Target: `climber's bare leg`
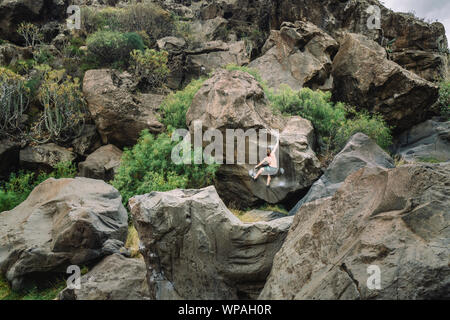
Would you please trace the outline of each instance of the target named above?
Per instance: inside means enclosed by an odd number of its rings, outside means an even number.
[[[264,168],[263,168],[259,169],[259,170],[254,178],[255,181],[260,175],[261,175],[264,170]]]
[[[267,186],[269,186],[271,181],[271,177],[269,174],[267,177]]]

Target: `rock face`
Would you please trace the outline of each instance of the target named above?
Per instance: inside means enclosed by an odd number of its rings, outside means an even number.
[[[84,162],[79,163],[79,170],[80,176],[95,179],[99,179],[109,181],[113,179],[116,172],[120,164],[121,157],[122,155],[122,151],[113,145],[106,145],[96,150],[95,152],[88,156]]]
[[[48,170],[55,167],[59,162],[71,162],[75,160],[77,156],[75,153],[63,147],[57,145],[53,143],[39,145],[33,146],[29,146],[25,148],[20,151],[20,161],[22,165],[34,169],[41,169]]]
[[[147,128],[150,132],[159,133],[164,129],[162,124],[157,119],[156,110],[162,100],[161,96],[145,95],[140,97],[132,95],[129,90],[132,85],[132,80],[130,75],[126,73],[120,74],[112,70],[104,69],[99,70],[90,70],[85,73],[83,84],[83,92],[87,101],[90,112],[95,122],[104,144],[110,143],[121,147],[134,145],[139,137],[141,131]]]
[[[80,136],[73,140],[71,143],[75,152],[80,155],[87,155],[93,152],[101,146],[101,139],[96,129],[95,125],[88,124],[84,126],[83,132],[80,135]]]
[[[423,161],[427,160],[444,162],[446,161],[450,161],[450,121],[445,122],[441,122],[437,119],[432,119],[417,125],[397,137],[394,143],[394,149],[396,154],[408,162]]]
[[[209,41],[211,42],[202,43],[200,47],[194,50],[190,50],[186,51],[185,83],[189,83],[191,79],[207,75],[216,69],[222,67],[232,64],[241,66],[250,63],[250,56],[244,41],[232,42],[226,43],[222,41]]]
[[[33,54],[31,49],[18,46],[8,43],[4,43],[6,44],[0,45],[0,65],[3,66],[12,65],[21,60],[33,59]]]
[[[398,60],[401,66],[431,80],[438,80],[435,76],[429,78],[425,75],[439,74],[438,78],[445,78],[446,74],[445,66],[447,58],[440,48],[448,48],[444,25],[437,22],[429,24],[417,18],[410,14],[394,12],[384,7],[379,0],[370,0],[341,1],[329,0],[282,0],[270,2],[271,10],[270,23],[271,29],[276,29],[285,21],[293,22],[297,20],[307,20],[334,36],[341,31],[362,34],[384,46],[391,40],[396,39],[392,47],[393,55],[415,55],[417,59],[412,65],[408,60]],[[380,29],[369,29],[367,23],[373,12],[369,11],[369,6],[378,6],[380,10]],[[435,69],[435,65],[426,65],[433,54],[440,56],[439,66]]]
[[[449,243],[450,223],[448,188],[450,181],[450,163],[441,165],[409,165],[389,170],[377,168],[361,169],[350,176],[334,196],[306,204],[297,213],[282,249],[276,254],[272,271],[260,296],[262,299],[450,299]],[[380,269],[381,289],[371,290],[373,283],[368,266],[376,266]]]
[[[13,170],[17,167],[19,163],[20,143],[15,142],[9,139],[2,139],[0,142],[0,179],[6,179]]]
[[[59,272],[65,273],[67,265],[82,265],[118,251],[125,241],[127,234],[127,213],[121,202],[121,197],[118,191],[102,181],[83,178],[55,180],[51,178],[37,186],[25,201],[11,211],[7,211],[0,214],[0,271],[12,285],[13,290],[17,290],[27,286],[28,279],[44,273]]]
[[[0,3],[0,39],[7,39],[7,40],[19,42],[23,40],[17,32],[17,28],[20,23],[26,21],[30,21],[34,23],[41,23],[53,19],[61,19],[67,15],[65,11],[70,1],[70,0],[2,0]]]
[[[219,70],[208,80],[204,84],[195,96],[186,116],[187,124],[193,132],[195,126],[194,121],[200,121],[203,129],[217,129],[223,132],[224,149],[228,148],[237,152],[238,145],[233,138],[227,139],[226,129],[239,129],[250,135],[252,128],[256,134],[260,134],[262,129],[268,130],[275,129],[279,130],[280,149],[278,150],[280,167],[285,169],[285,174],[276,176],[272,181],[270,188],[266,187],[266,180],[263,176],[256,181],[251,180],[248,173],[257,163],[251,164],[249,160],[252,155],[252,146],[258,147],[259,152],[263,151],[265,157],[265,151],[268,145],[275,146],[276,135],[269,134],[268,141],[264,142],[258,137],[249,136],[245,143],[245,161],[238,162],[236,157],[234,164],[225,164],[218,169],[216,187],[222,198],[228,203],[232,203],[236,206],[246,208],[263,200],[270,203],[276,203],[294,198],[301,192],[312,184],[321,174],[320,164],[313,150],[314,142],[314,130],[310,122],[299,117],[285,118],[272,113],[262,88],[253,76],[241,71],[233,71]],[[263,160],[261,155],[258,162]]]
[[[255,298],[259,293],[271,268],[273,256],[280,248],[293,218],[287,217],[268,222],[244,224],[228,210],[212,186],[199,190],[175,190],[163,193],[155,192],[130,199],[129,204],[135,226],[139,234],[142,246],[141,252],[144,256],[148,271],[147,277],[149,285],[151,299],[165,299],[175,296],[185,299],[224,299]]]
[[[320,179],[313,184],[307,195],[303,198],[291,209],[290,214],[296,214],[303,204],[319,199],[331,196],[336,192],[348,176],[354,172],[362,168],[374,168],[376,167],[389,169],[395,167],[394,160],[371,139],[363,133],[358,133],[351,137],[342,151],[336,155],[327,169]]]
[[[338,44],[335,40],[322,30],[309,22],[296,21],[295,23],[282,23],[280,31],[272,30],[269,38],[266,42],[262,50],[263,55],[250,63],[249,67],[256,69],[269,86],[274,88],[278,88],[280,84],[288,84],[293,90],[298,90],[303,87],[309,87],[315,89],[331,89],[333,81],[331,74],[331,66],[332,60],[338,49]]]
[[[59,295],[59,300],[149,300],[149,293],[146,278],[146,267],[143,259],[134,259],[126,258],[119,254],[114,254],[105,258],[89,272],[81,277],[81,289],[64,289]]]
[[[381,113],[389,124],[395,126],[397,131],[405,130],[413,125],[421,122],[431,110],[431,106],[435,103],[438,97],[438,87],[411,72],[404,69],[395,63],[387,59],[385,49],[364,36],[356,34],[346,34],[342,41],[341,46],[333,62],[333,75],[335,82],[333,93],[333,99],[349,103],[371,111]]]

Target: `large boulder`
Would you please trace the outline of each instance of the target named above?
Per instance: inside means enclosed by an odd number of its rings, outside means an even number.
[[[423,121],[438,98],[439,88],[435,85],[404,69],[394,62],[387,59],[386,50],[375,42],[362,35],[356,34],[346,34],[343,39],[339,50],[333,61],[333,75],[335,82],[333,93],[333,99],[355,105],[373,112],[378,112],[387,120],[388,124],[395,126],[396,132],[408,129],[413,125]]]
[[[431,119],[417,125],[399,135],[394,142],[394,153],[407,162],[424,161],[434,161],[441,162],[450,161],[450,121],[443,122],[438,119]]]
[[[0,0],[0,39],[7,39],[11,41],[20,42],[24,40],[21,37],[17,32],[19,24],[23,22],[31,22],[41,24],[53,19],[56,20],[64,20],[64,17],[67,17],[66,9],[69,4],[70,0]]]
[[[431,75],[430,79],[436,80],[446,76],[445,64],[447,59],[444,51],[448,46],[445,29],[440,22],[428,23],[409,13],[398,13],[388,9],[379,0],[362,0],[346,1],[324,0],[281,0],[277,1],[270,1],[271,9],[270,25],[272,29],[278,29],[281,24],[286,21],[293,22],[299,20],[309,21],[327,32],[334,37],[341,31],[362,34],[384,46],[395,39],[391,49],[394,55],[406,53],[417,57],[413,64],[409,59],[402,59],[397,61],[406,69],[416,72],[421,76]],[[373,22],[374,9],[370,10],[370,6],[377,6],[380,10],[380,28],[373,27],[369,21]],[[426,64],[430,59],[430,55],[440,56],[439,61],[436,60],[434,64]],[[425,51],[427,55],[422,54]]]
[[[160,133],[164,129],[162,124],[157,119],[157,109],[160,103],[163,99],[163,96],[151,94],[139,96],[131,94],[130,89],[133,87],[131,75],[124,73],[120,74],[114,70],[104,69],[98,70],[90,70],[85,73],[83,84],[83,92],[87,101],[90,112],[100,134],[104,144],[110,143],[121,147],[134,145],[139,137],[142,130],[147,129],[153,133]]]
[[[21,165],[31,169],[37,169],[50,170],[55,167],[58,163],[63,162],[72,162],[78,157],[75,153],[68,149],[57,145],[53,143],[47,143],[49,144],[37,145],[32,145],[28,146],[20,151],[20,161]]]
[[[187,124],[191,131],[195,131],[195,122],[199,121],[204,129],[217,129],[222,132],[224,148],[237,151],[238,146],[234,138],[227,140],[226,129],[241,129],[248,134],[253,129],[259,133],[263,132],[258,130],[278,130],[279,138],[274,134],[269,134],[266,142],[258,137],[249,136],[245,143],[245,163],[238,163],[236,157],[234,164],[225,164],[220,167],[217,173],[216,189],[225,201],[238,207],[247,208],[263,200],[272,204],[293,199],[298,199],[298,194],[304,192],[321,174],[320,164],[313,150],[315,140],[313,127],[308,120],[298,117],[287,118],[273,114],[270,108],[263,89],[253,76],[241,71],[234,71],[218,70],[210,79],[206,81],[195,96],[186,116]],[[257,163],[251,164],[250,159],[251,146],[257,146],[261,157],[261,150],[265,151],[268,145],[273,146],[276,138],[280,140],[280,147],[278,151],[279,159],[279,166],[285,169],[284,175],[278,175],[272,180],[270,188],[266,187],[266,182],[263,176],[255,182],[250,178],[248,173]]]
[[[81,277],[80,282],[81,286],[79,289],[65,288],[59,295],[59,300],[149,300],[149,294],[148,285],[146,279],[147,270],[143,259],[134,259],[128,258],[116,253],[105,258],[86,274]]]
[[[338,50],[338,43],[334,39],[321,29],[308,22],[297,21],[294,23],[282,23],[280,31],[272,30],[269,38],[266,42],[262,50],[263,55],[250,63],[249,67],[258,70],[261,76],[267,83],[270,87],[277,88],[282,84],[288,84],[293,90],[298,90],[303,87],[309,87],[315,89],[331,89],[333,81],[331,74],[332,59]]]
[[[293,217],[286,217],[268,222],[244,223],[230,212],[219,197],[213,186],[198,190],[175,190],[167,192],[155,192],[130,199],[129,204],[134,224],[139,234],[142,246],[141,251],[144,257],[148,270],[147,276],[151,298],[164,299],[175,297],[186,299],[225,299],[256,298],[264,284],[271,267],[274,254],[280,249]]]
[[[107,145],[101,147],[94,152],[88,156],[84,162],[79,163],[79,176],[95,179],[100,179],[105,181],[109,181],[113,179],[116,172],[120,164],[121,159],[122,155],[122,151],[113,145]]]
[[[74,150],[78,155],[86,156],[93,152],[101,146],[101,140],[100,136],[97,131],[95,125],[88,124],[84,126],[84,127],[79,137],[75,138],[71,143]]]
[[[331,196],[336,192],[349,175],[364,167],[369,168],[374,167],[387,168],[395,168],[394,160],[369,137],[362,133],[358,133],[351,137],[341,152],[335,156],[332,162],[322,176],[312,186],[305,197],[303,198],[291,209],[290,214],[296,214],[303,204],[319,199]]]
[[[127,212],[122,204],[122,198],[116,189],[102,181],[83,178],[69,179],[55,179],[51,178],[37,186],[25,201],[11,211],[7,211],[0,214],[0,271],[12,285],[12,289],[21,289],[29,284],[28,280],[35,278],[44,278],[44,274],[56,272],[66,272],[65,268],[69,265],[77,265],[81,266],[114,252],[119,252],[126,239],[128,227],[127,218]]]
[[[0,66],[4,66],[13,65],[17,63],[18,61],[32,59],[33,55],[31,48],[26,48],[22,47],[9,43],[4,44],[0,45]]]
[[[240,66],[248,64],[250,61],[250,56],[244,41],[232,42],[227,43],[222,41],[209,41],[211,42],[202,43],[198,48],[191,50],[186,50],[185,77],[185,83],[189,83],[191,79],[200,77],[201,76],[206,76],[216,69],[222,67],[232,64]]]
[[[450,278],[449,257],[450,220],[448,191],[450,182],[450,163],[440,165],[407,165],[393,169],[365,168],[353,173],[333,196],[305,204],[296,215],[283,247],[275,256],[272,271],[260,296],[263,299],[450,299]],[[381,283],[377,287],[377,277]]]

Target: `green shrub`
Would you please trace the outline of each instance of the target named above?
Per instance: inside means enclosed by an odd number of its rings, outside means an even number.
[[[304,88],[299,91],[293,91],[288,85],[282,85],[277,93],[271,92],[269,95],[269,99],[273,108],[285,115],[297,115],[302,117],[311,121],[316,131],[326,144],[331,144],[331,140],[335,135],[337,131],[346,121],[346,112],[345,107],[342,103],[333,104],[331,101],[331,93],[328,92],[314,91],[308,88]]]
[[[123,33],[115,31],[98,31],[87,38],[88,53],[99,63],[103,65],[107,65],[116,62],[121,62],[126,66],[130,57],[130,53],[134,50],[144,50],[145,47],[142,38],[136,33]]]
[[[5,68],[0,67],[0,136],[5,134],[13,132],[19,128],[21,123],[22,117],[28,107],[29,95],[30,90],[26,86],[26,82],[24,78]]]
[[[33,129],[34,135],[34,139],[42,143],[47,142],[51,140],[57,142],[66,142],[79,136],[83,129],[87,115],[87,107],[82,93],[80,89],[80,84],[77,78],[72,80],[70,76],[64,77],[65,70],[53,71],[49,71],[44,75],[44,80],[39,89],[38,98],[44,108],[39,120],[36,123]]]
[[[47,49],[43,48],[40,48],[34,55],[34,60],[35,60],[37,64],[47,64],[51,63],[54,59],[54,57],[51,52]]]
[[[168,53],[165,51],[157,51],[153,49],[148,49],[143,52],[139,50],[134,50],[131,54],[131,58],[134,71],[136,75],[140,78],[140,82],[143,82],[151,88],[161,87],[166,80],[167,76],[169,73],[169,68],[167,67],[168,57]]]
[[[51,173],[41,173],[37,175],[33,172],[20,171],[20,172],[11,174],[9,180],[0,184],[0,212],[7,211],[12,209],[24,201],[36,186],[51,177],[58,179],[61,178],[72,178],[76,176],[77,172],[75,165],[70,162],[59,162]]]
[[[450,81],[445,81],[447,82],[442,82],[440,86],[439,97],[439,103],[441,110],[441,114],[446,120],[450,120]]]
[[[171,158],[172,150],[179,142],[172,142],[169,134],[163,133],[155,137],[146,130],[143,131],[137,144],[131,149],[124,150],[120,166],[112,184],[120,191],[125,205],[132,196],[148,193],[152,191],[166,191],[178,188],[201,188],[213,183],[217,166],[204,164],[196,165],[175,164]]]
[[[342,149],[350,138],[350,137],[359,132],[363,133],[371,138],[381,147],[386,150],[387,150],[392,143],[391,129],[386,124],[381,115],[376,114],[370,115],[366,112],[356,113],[355,118],[347,119],[345,122],[338,130],[334,142],[336,151]]]
[[[173,128],[177,129],[186,128],[186,113],[192,103],[193,99],[195,95],[201,87],[206,79],[202,78],[200,79],[194,80],[187,86],[182,90],[172,94],[167,97],[163,102],[160,107],[162,112],[162,116],[161,121],[167,128]]]
[[[226,70],[238,70],[246,72],[253,76],[262,86],[272,107],[275,111],[285,115],[296,115],[311,121],[318,136],[322,152],[326,154],[332,151],[336,152],[341,149],[352,135],[358,132],[361,132],[367,135],[377,142],[382,148],[387,149],[392,142],[391,130],[380,115],[370,115],[365,112],[358,112],[342,103],[332,103],[330,92],[315,91],[308,88],[303,88],[296,92],[286,85],[281,85],[277,91],[269,90],[256,70],[234,65],[228,65]]]

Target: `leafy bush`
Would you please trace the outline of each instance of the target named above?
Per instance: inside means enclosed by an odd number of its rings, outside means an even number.
[[[30,90],[26,86],[26,82],[24,78],[7,69],[0,67],[0,135],[15,131],[19,128],[23,115],[28,107],[29,95]]]
[[[450,81],[446,81],[441,83],[439,95],[439,102],[441,110],[441,114],[445,119],[450,120]]]
[[[334,140],[335,148],[338,150],[342,149],[350,138],[350,137],[359,132],[363,133],[370,137],[381,147],[386,150],[387,150],[392,143],[391,129],[386,124],[381,115],[376,114],[370,115],[366,112],[355,113],[357,114],[354,118],[348,119],[345,122],[338,130]]]
[[[172,149],[179,142],[172,142],[169,134],[163,133],[155,137],[144,129],[138,142],[132,149],[128,149],[124,151],[119,169],[112,183],[120,192],[123,198],[124,204],[128,202],[129,198],[135,195],[148,193],[152,191],[166,191],[178,188],[200,188],[212,184],[217,167],[215,164],[211,165],[204,164],[194,165],[175,164],[171,159]]]
[[[205,81],[204,77],[200,79],[194,80],[182,90],[172,94],[167,97],[163,102],[160,107],[163,115],[160,121],[168,128],[173,128],[177,129],[186,128],[186,115],[187,111],[191,105],[194,97]]]
[[[286,85],[281,85],[278,91],[270,90],[263,81],[257,71],[244,67],[233,65],[228,65],[226,70],[238,70],[246,72],[253,76],[262,86],[265,91],[273,109],[277,112],[286,115],[296,115],[306,119],[310,120],[316,130],[323,153],[328,153],[331,151],[339,151],[353,134],[361,132],[367,135],[376,141],[382,148],[387,149],[392,142],[391,130],[386,124],[381,116],[377,115],[370,115],[365,112],[358,112],[342,103],[332,103],[330,92],[315,91],[308,88],[303,88],[296,92]]]
[[[84,127],[87,111],[86,104],[82,93],[80,89],[80,84],[77,78],[72,80],[70,76],[64,77],[65,70],[53,71],[49,71],[45,74],[44,80],[39,89],[38,97],[44,109],[39,119],[33,128],[34,132],[34,138],[41,143],[47,142],[50,140],[57,142],[66,142],[79,136]]]
[[[123,33],[115,31],[98,31],[87,38],[88,53],[102,65],[107,65],[116,62],[121,62],[127,65],[130,55],[133,50],[144,50],[145,47],[142,38],[136,33]]]
[[[302,117],[311,121],[315,129],[326,144],[331,144],[331,139],[336,135],[337,131],[346,121],[346,115],[345,106],[338,102],[335,106],[331,101],[331,93],[328,92],[314,91],[308,88],[304,88],[299,91],[295,92],[288,86],[282,85],[277,93],[271,92],[268,99],[271,101],[272,107],[284,114],[289,115],[297,115]]]
[[[148,49],[143,52],[138,50],[134,50],[131,54],[132,63],[135,73],[138,77],[152,88],[156,88],[161,86],[166,80],[169,70],[167,66],[168,58],[168,53],[165,51],[157,51],[153,49]]]
[[[41,173],[37,175],[33,172],[20,171],[20,172],[11,174],[9,180],[0,185],[0,212],[7,211],[12,209],[24,201],[36,186],[49,178],[72,178],[76,176],[77,172],[75,165],[70,162],[59,162],[51,173]]]

